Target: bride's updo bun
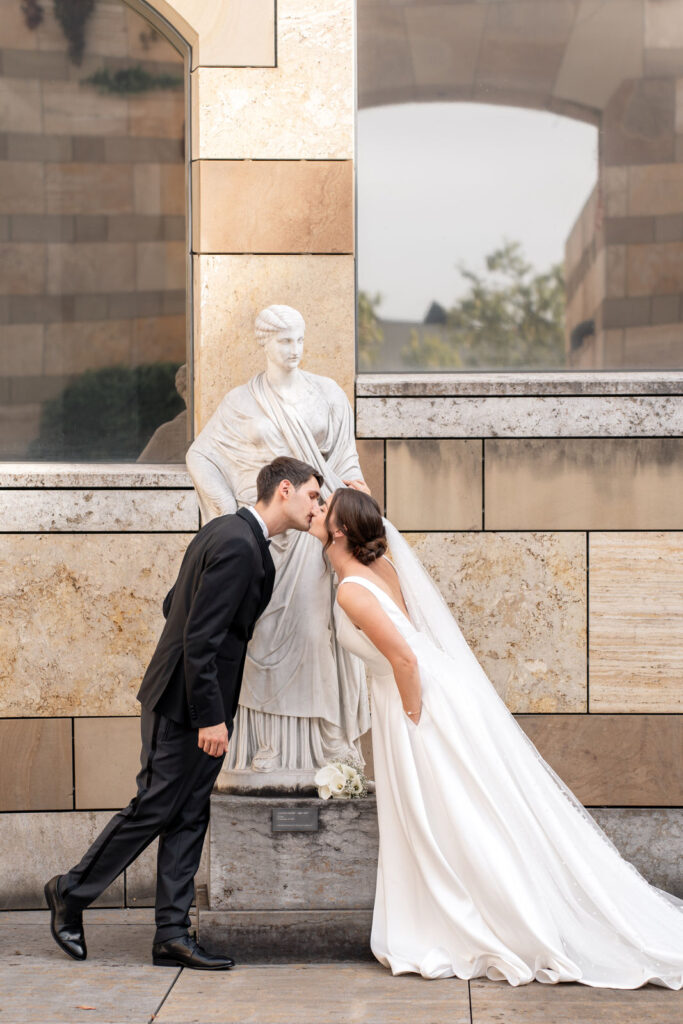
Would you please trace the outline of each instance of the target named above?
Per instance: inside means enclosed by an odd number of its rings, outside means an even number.
[[[364,565],[368,565],[378,558],[384,555],[388,547],[386,534],[379,505],[371,496],[351,488],[344,487],[335,491],[330,500],[327,518],[328,525],[332,515],[337,527],[343,531],[348,541],[349,549],[354,557]],[[331,534],[326,548],[332,542]]]

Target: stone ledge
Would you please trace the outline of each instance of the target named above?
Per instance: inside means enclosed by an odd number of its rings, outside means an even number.
[[[115,533],[174,532],[191,532],[199,529],[199,508],[194,490],[156,487],[116,489],[112,488],[79,489],[55,488],[0,488],[0,533],[61,532],[111,532]]]
[[[184,464],[94,463],[0,462],[0,488],[65,488],[69,489],[88,488],[147,488],[192,489],[192,482]]]
[[[628,371],[618,372],[491,372],[485,373],[413,373],[359,374],[356,381],[356,397],[441,396],[510,396],[514,395],[533,396],[556,395],[683,395],[683,371],[649,372]]]

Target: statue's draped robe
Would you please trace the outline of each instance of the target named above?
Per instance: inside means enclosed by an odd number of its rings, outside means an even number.
[[[337,645],[332,618],[333,582],[322,556],[321,544],[308,534],[293,530],[273,538],[270,548],[277,571],[272,599],[256,626],[247,654],[235,737],[230,746],[225,768],[313,769],[333,757],[360,755],[359,736],[370,727],[365,671],[359,661]],[[351,407],[343,391],[333,380],[300,371],[306,388],[305,397],[294,406],[277,396],[263,372],[227,394],[191,447],[187,462],[199,496],[203,522],[256,501],[256,477],[261,467],[279,455],[291,455],[312,465],[323,477],[322,495],[326,497],[346,479],[362,478],[355,443]]]

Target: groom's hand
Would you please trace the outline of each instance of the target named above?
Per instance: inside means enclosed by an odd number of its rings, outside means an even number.
[[[226,753],[228,746],[228,731],[224,722],[214,726],[200,728],[198,731],[198,746],[207,754],[214,757],[221,757]]]

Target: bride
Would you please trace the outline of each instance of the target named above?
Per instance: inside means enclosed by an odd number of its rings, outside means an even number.
[[[395,974],[414,972],[431,979],[450,977],[507,980],[510,984],[576,982],[596,987],[637,988],[649,982],[674,989],[683,988],[683,901],[649,884],[620,853],[541,756],[504,705],[467,644],[434,584],[397,530],[381,517],[378,505],[361,484],[334,491],[325,515],[315,517],[311,531],[322,543],[339,581],[334,620],[340,644],[365,662],[372,677],[372,728],[380,838],[380,849],[371,941],[373,955]],[[389,544],[393,562],[384,555]]]

